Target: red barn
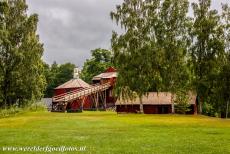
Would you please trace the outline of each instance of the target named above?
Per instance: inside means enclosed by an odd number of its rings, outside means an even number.
[[[79,90],[79,91],[83,89],[91,87],[90,86],[90,85],[82,80],[83,79],[78,78],[74,78],[55,88],[54,91],[55,95],[58,95],[68,92],[75,90],[75,91]]]
[[[145,114],[165,114],[172,113],[172,108],[171,93],[167,92],[149,92],[147,96],[143,96],[142,100],[143,104],[143,110]],[[138,98],[137,98],[133,100],[117,100],[116,105],[116,111],[119,113],[125,112],[128,113],[136,113],[140,112],[140,102]],[[190,108],[191,110],[186,114],[196,114],[197,112],[196,100],[196,96],[192,94],[190,94],[189,105],[190,103]]]
[[[81,90],[87,89],[91,87],[91,85],[90,85],[82,80],[83,79],[78,78],[74,78],[59,86],[54,89],[55,96],[58,96],[65,95],[72,92],[83,91]],[[66,111],[64,110],[71,111],[76,111],[80,109],[81,107],[81,99],[77,99],[73,101],[72,101],[67,104],[57,103],[59,104],[53,103],[53,106],[56,106],[58,111]],[[84,109],[90,109],[91,107],[91,102],[89,97],[86,97],[84,100],[83,110]]]
[[[105,72],[93,77],[93,85],[90,85],[79,78],[79,73],[78,69],[75,69],[74,78],[67,82],[55,88],[55,96],[53,97],[52,106],[52,111],[65,112],[66,110],[70,112],[82,111],[82,109],[86,110],[105,109],[109,107],[114,107],[115,105],[115,99],[112,94],[113,87],[116,80],[117,74],[116,70],[112,67],[109,67]]]

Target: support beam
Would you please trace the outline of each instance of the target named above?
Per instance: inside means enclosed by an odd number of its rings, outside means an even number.
[[[81,103],[81,110],[83,113],[84,105],[85,97],[84,97],[80,100],[82,100]]]
[[[98,98],[99,100],[98,92],[96,94],[96,110],[98,110],[98,103],[99,105]]]

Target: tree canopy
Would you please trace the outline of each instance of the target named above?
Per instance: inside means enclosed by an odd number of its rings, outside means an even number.
[[[115,12],[111,12],[111,18],[125,28],[125,34],[119,35],[114,32],[112,39],[112,48],[114,53],[115,65],[119,71],[119,76],[117,82],[117,93],[123,97],[123,99],[127,97],[132,99],[133,92],[137,93],[141,101],[142,96],[146,94],[150,90],[166,90],[175,93],[177,89],[185,84],[184,79],[189,77],[188,72],[186,69],[186,59],[188,34],[186,24],[189,22],[187,16],[189,4],[187,0],[172,1],[168,0],[163,1],[159,0],[152,1],[132,0],[127,0],[121,5],[117,6],[117,10]]]
[[[43,45],[39,42],[39,37],[36,32],[37,30],[38,16],[37,14],[27,15],[27,10],[28,8],[24,0],[4,0],[0,2],[0,106],[4,106],[6,107],[17,103],[21,105],[29,100],[41,98],[46,84],[45,79],[43,73],[43,63],[41,58],[43,54]]]
[[[114,66],[118,69],[119,73],[116,86],[116,94],[124,99],[131,99],[136,93],[140,99],[150,91],[168,91],[176,95],[182,91],[187,92],[192,91],[197,94],[200,107],[201,114],[204,103],[214,106],[224,103],[219,99],[215,99],[220,91],[216,85],[221,79],[225,79],[223,85],[227,85],[228,74],[223,72],[229,67],[227,56],[229,53],[229,18],[230,20],[228,4],[223,5],[222,15],[216,10],[211,10],[211,0],[200,0],[196,3],[191,3],[193,14],[190,18],[188,12],[189,4],[189,0],[149,0],[145,1],[139,0],[125,0],[121,5],[117,5],[116,10],[111,13],[111,18],[124,29],[124,33],[120,34],[113,32],[112,39],[112,50],[114,57]],[[217,106],[216,112],[221,113]],[[229,101],[229,97],[223,101]],[[221,87],[226,90],[226,86]]]
[[[76,68],[75,64],[69,63],[67,63],[59,65],[55,62],[50,66],[48,64],[44,64],[45,68],[45,75],[47,83],[47,86],[44,95],[46,97],[53,97],[54,93],[54,88],[55,88],[60,85],[64,83],[73,78],[73,73],[75,66]]]
[[[85,82],[91,83],[92,81],[93,76],[97,75],[103,72],[110,66],[112,66],[112,56],[111,51],[104,49],[98,48],[91,51],[92,58],[91,59],[87,59],[86,62],[85,62],[82,70],[80,76]]]

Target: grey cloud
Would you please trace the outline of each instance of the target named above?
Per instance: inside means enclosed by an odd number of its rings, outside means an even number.
[[[79,66],[82,66],[85,60],[90,57],[90,50],[100,47],[110,49],[110,41],[112,30],[120,31],[120,28],[115,25],[111,20],[109,15],[110,11],[114,9],[116,5],[121,3],[121,0],[70,0],[66,1],[62,0],[27,0],[29,7],[29,13],[38,13],[39,17],[38,32],[40,36],[41,40],[44,44],[45,51],[43,57],[46,62],[51,63],[56,60],[59,63],[72,62]]]
[[[90,50],[100,47],[110,49],[110,42],[112,31],[113,30],[121,32],[121,30],[110,18],[110,11],[114,10],[116,5],[122,3],[122,0],[27,0],[29,7],[29,13],[37,13],[39,16],[38,32],[40,36],[41,40],[44,44],[45,51],[43,58],[47,63],[51,63],[56,60],[59,63],[72,62],[79,66],[82,66],[85,60],[90,57]],[[230,0],[213,0],[213,8],[220,9],[220,2],[226,3]],[[189,0],[193,2],[198,0]]]

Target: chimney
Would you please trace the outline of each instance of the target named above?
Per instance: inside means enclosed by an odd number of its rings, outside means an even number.
[[[79,79],[80,71],[80,70],[77,66],[75,69],[74,67],[74,71],[73,78],[75,79]]]

